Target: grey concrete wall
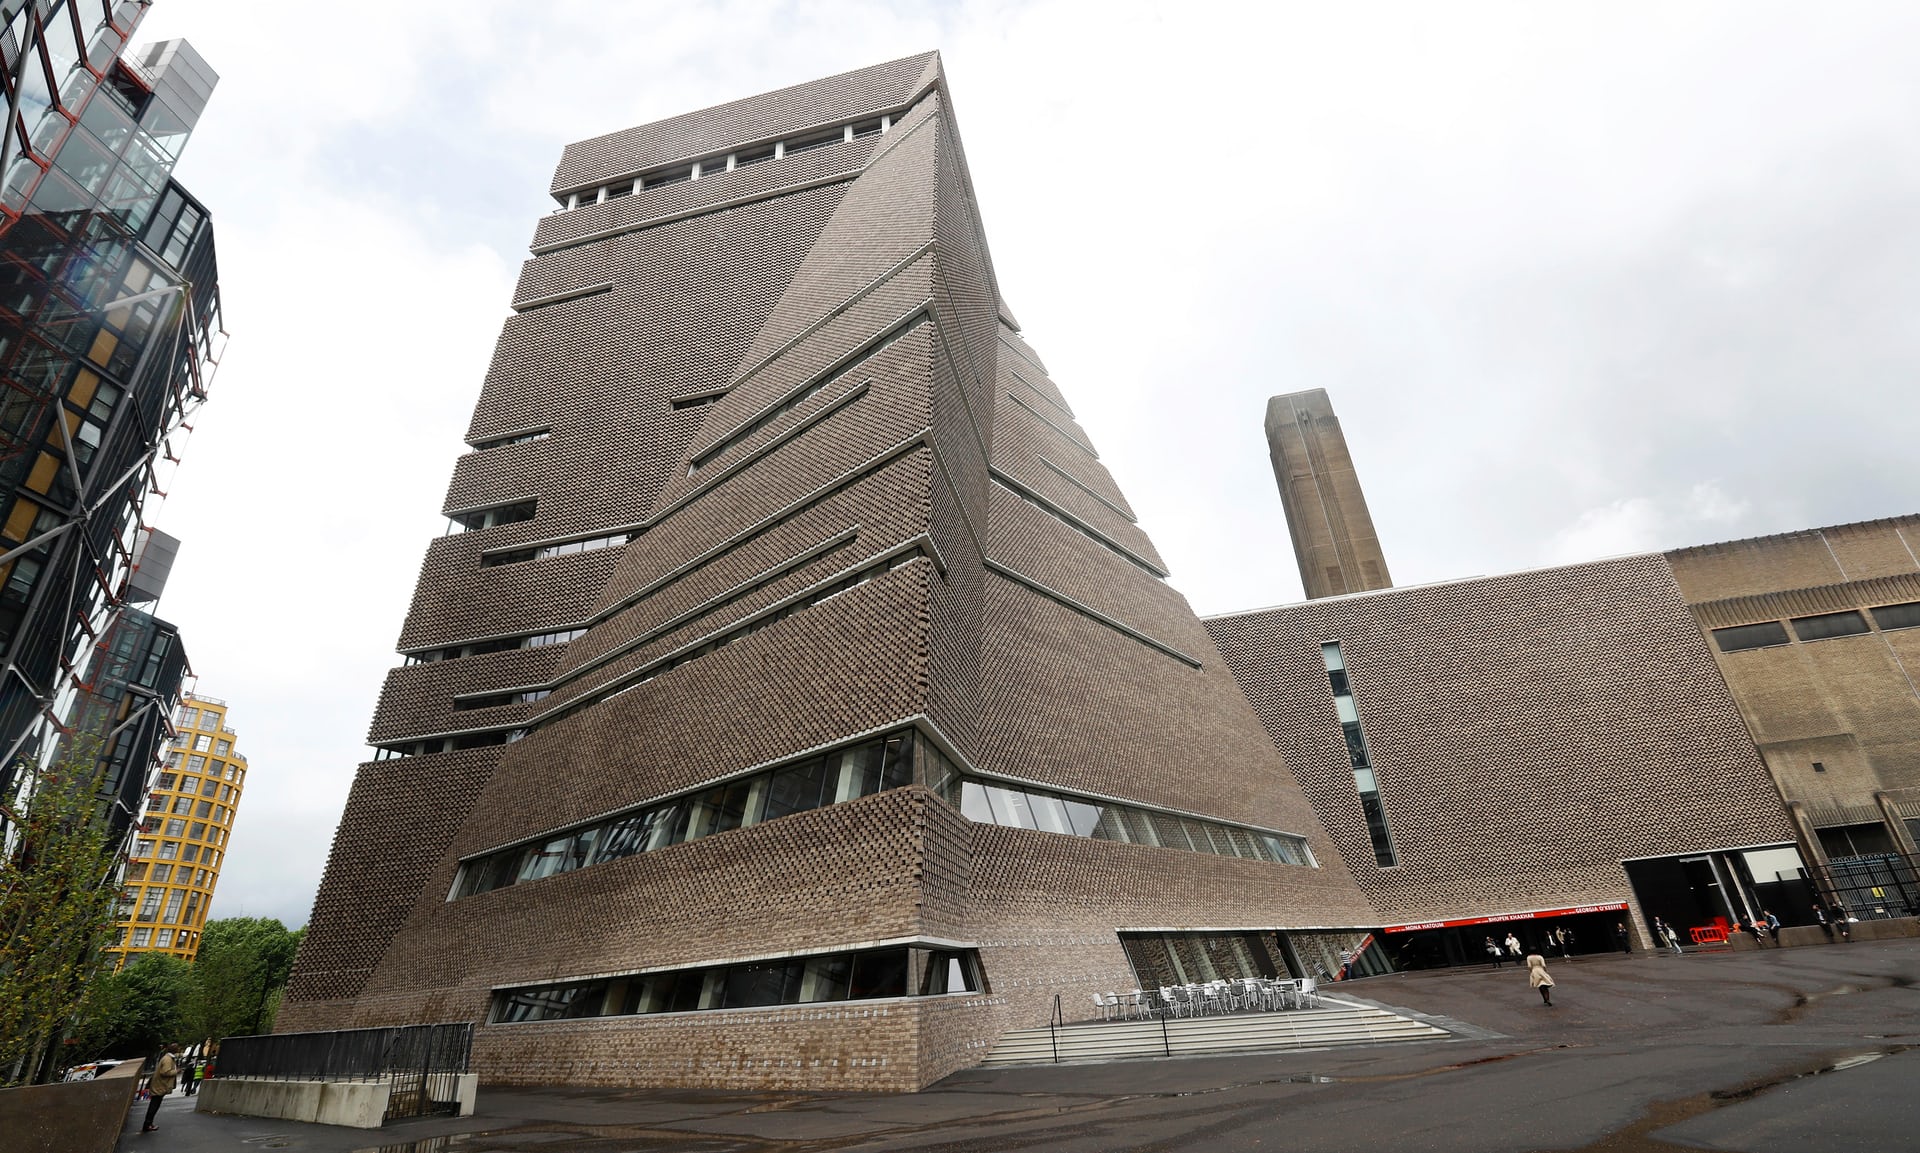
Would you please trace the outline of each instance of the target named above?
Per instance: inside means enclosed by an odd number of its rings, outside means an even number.
[[[123,1063],[96,1080],[0,1090],[0,1144],[9,1153],[113,1153],[138,1086],[141,1061]]]
[[[1855,942],[1920,937],[1920,918],[1895,918],[1858,921],[1849,923],[1850,937]],[[1779,944],[1784,947],[1793,947],[1830,944],[1826,935],[1818,926],[1784,926],[1779,935]],[[1729,945],[1737,951],[1752,951],[1759,947],[1773,948],[1772,941],[1765,946],[1757,946],[1746,932],[1735,932],[1729,936]],[[1841,943],[1837,931],[1833,944]]]

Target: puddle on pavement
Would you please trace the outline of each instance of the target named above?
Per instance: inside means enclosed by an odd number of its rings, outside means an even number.
[[[1681,1147],[1651,1136],[1656,1132],[1725,1106],[1748,1100],[1771,1089],[1793,1082],[1859,1067],[1914,1048],[1910,1045],[1896,1045],[1843,1057],[1820,1066],[1753,1082],[1736,1088],[1716,1090],[1676,1100],[1654,1103],[1639,1120],[1592,1143],[1563,1153],[1669,1153]]]

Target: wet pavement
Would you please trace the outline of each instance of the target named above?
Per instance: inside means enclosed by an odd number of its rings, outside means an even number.
[[[278,1148],[303,1153],[806,1153],[835,1150],[995,1153],[1002,1150],[1057,1150],[1068,1153],[1276,1150],[1504,1151],[1573,1150],[1613,1153],[1702,1148],[1752,1153],[1920,1149],[1920,940],[1756,952],[1592,957],[1554,964],[1555,1006],[1544,1007],[1513,968],[1406,974],[1343,985],[1340,993],[1457,1024],[1453,1040],[1329,1050],[966,1071],[914,1095],[731,1093],[676,1090],[482,1090],[475,1117],[400,1122],[372,1131],[192,1113],[190,1098],[164,1102],[158,1133],[139,1134],[137,1109],[118,1148],[125,1153],[240,1153]]]

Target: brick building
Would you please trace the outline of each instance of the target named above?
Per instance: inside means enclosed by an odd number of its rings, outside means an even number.
[[[974,1062],[1005,1028],[1044,1022],[1054,998],[1135,985],[1137,971],[1189,976],[1322,967],[1376,917],[1244,696],[998,292],[938,56],[929,53],[568,146],[552,182],[557,211],[540,222],[445,501],[456,531],[431,542],[370,735],[381,756],[360,766],[277,1027],[287,1030],[475,1018],[477,1067],[486,1081],[913,1089]]]
[[[1380,916],[1383,965],[1414,967],[1484,961],[1482,942],[1513,930],[1531,947],[1547,929],[1568,928],[1583,949],[1613,947],[1617,924],[1640,932],[1657,915],[1684,931],[1772,907],[1787,915],[1807,897],[1773,875],[1796,868],[1793,827],[1663,556],[1651,554],[1506,575],[1360,593],[1208,619],[1207,626]]]

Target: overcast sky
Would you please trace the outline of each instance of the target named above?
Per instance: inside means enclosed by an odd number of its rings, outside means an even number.
[[[252,772],[212,914],[305,921],[427,541],[441,531],[444,488],[560,149],[567,142],[920,51],[942,49],[1003,292],[1197,610],[1210,613],[1298,600],[1299,586],[1260,428],[1267,395],[1324,386],[1342,418],[1396,582],[1415,583],[1920,511],[1920,409],[1911,398],[1920,345],[1920,7],[1912,4],[1443,4],[1004,2],[955,3],[338,0],[324,6],[240,0],[158,0],[139,39],[187,36],[223,77],[177,174],[214,212],[230,347],[157,523],[186,541],[160,611],[182,626],[201,692],[228,699]]]

